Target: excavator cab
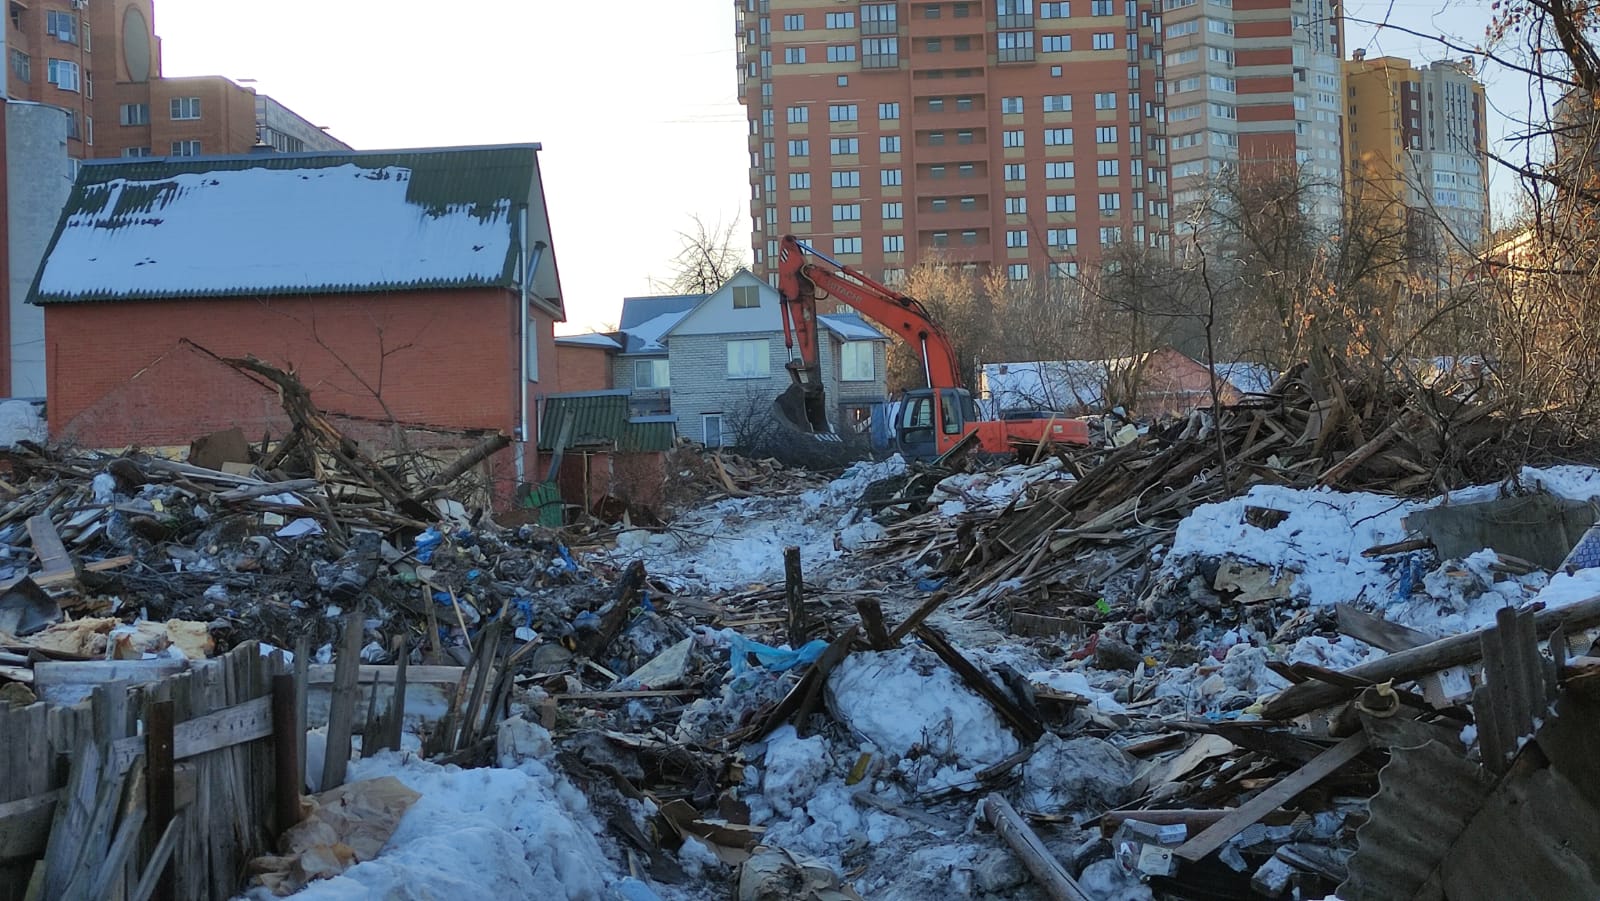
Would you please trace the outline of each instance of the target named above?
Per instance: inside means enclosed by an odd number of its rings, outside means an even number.
[[[901,454],[909,459],[931,460],[938,457],[955,444],[978,418],[976,406],[969,392],[959,388],[920,388],[907,390],[902,398],[896,429],[897,446]]]

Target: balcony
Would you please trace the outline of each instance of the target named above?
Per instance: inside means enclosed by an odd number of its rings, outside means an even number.
[[[947,15],[937,19],[928,19],[920,15],[913,15],[905,21],[907,32],[912,39],[969,35],[980,36],[986,33],[988,24],[985,18],[978,16],[959,18]]]
[[[974,49],[964,50],[952,50],[947,46],[944,50],[935,52],[919,51],[914,48],[911,57],[911,68],[915,71],[959,69],[982,69],[986,64],[987,58],[979,40]]]
[[[965,95],[982,95],[987,89],[987,79],[982,73],[965,77],[940,77],[936,78],[916,77],[912,78],[912,92],[915,97],[941,96],[950,97]]]
[[[971,143],[964,144],[955,142],[953,138],[944,144],[933,144],[917,145],[913,152],[913,157],[919,165],[928,164],[945,164],[950,171],[948,177],[955,174],[955,163],[977,163],[988,158],[990,148],[986,143],[975,140]]]
[[[991,220],[990,211],[986,208],[975,210],[961,210],[952,208],[944,211],[920,210],[916,213],[916,225],[919,230],[950,232],[952,246],[959,246],[959,233],[965,230],[984,229],[990,228]]]

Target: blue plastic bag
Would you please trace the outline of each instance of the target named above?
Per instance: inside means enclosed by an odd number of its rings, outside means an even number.
[[[416,537],[415,542],[415,553],[418,561],[425,564],[430,562],[435,551],[442,542],[443,538],[442,534],[431,526]]]
[[[730,641],[730,650],[732,671],[735,676],[742,674],[749,668],[748,655],[753,653],[763,668],[772,672],[781,672],[800,665],[814,662],[828,646],[828,642],[821,639],[814,639],[797,650],[779,649],[735,634]]]

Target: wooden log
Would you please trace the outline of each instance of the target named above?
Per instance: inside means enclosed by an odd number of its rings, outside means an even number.
[[[922,624],[924,620],[946,602],[951,596],[949,592],[941,590],[936,592],[916,610],[889,635],[890,646],[898,646],[903,639]]]
[[[465,452],[442,471],[420,495],[420,499],[427,499],[437,496],[447,490],[450,485],[472,468],[496,453],[510,446],[511,442],[510,436],[504,433],[497,433],[490,436]]]
[[[217,493],[214,497],[218,503],[233,503],[270,495],[308,491],[318,488],[320,484],[316,479],[298,479],[289,481],[243,486]]]
[[[275,763],[274,793],[276,817],[276,833],[281,834],[301,820],[301,796],[304,785],[304,766],[300,757],[300,742],[296,732],[300,725],[296,707],[297,695],[296,678],[292,673],[273,676],[272,710]]]
[[[1033,830],[998,792],[985,797],[980,804],[980,810],[986,820],[1018,856],[1043,891],[1054,901],[1093,901],[1090,897],[1051,855]]]
[[[1159,825],[1186,824],[1191,834],[1196,834],[1220,821],[1232,813],[1232,809],[1224,808],[1209,809],[1153,809],[1108,811],[1100,818],[1100,828],[1103,835],[1110,837],[1125,821],[1132,820]],[[1284,811],[1275,811],[1267,814],[1259,821],[1271,825],[1286,825],[1294,821],[1296,813]]]
[[[856,607],[866,633],[869,644],[874,651],[885,651],[895,647],[886,628],[880,602],[876,597],[864,597],[857,600]]]
[[[320,790],[326,791],[344,784],[351,749],[350,746],[357,700],[361,642],[364,626],[364,618],[358,610],[347,614],[342,644],[336,664],[335,680],[330,708],[324,764]]]
[[[1362,663],[1342,671],[1343,675],[1370,685],[1392,680],[1397,682],[1410,681],[1427,674],[1479,660],[1481,653],[1481,636],[1486,630],[1480,629],[1441,639],[1384,657]],[[1314,682],[1306,682],[1286,689],[1265,703],[1262,714],[1265,718],[1284,720],[1342,701],[1353,693],[1351,689]],[[1547,634],[1561,626],[1569,633],[1600,624],[1600,595],[1563,607],[1539,611],[1534,618],[1536,634]]]
[[[145,757],[148,816],[147,821],[152,839],[158,840],[175,822],[176,801],[175,796],[175,703],[170,700],[153,701],[147,710],[145,722]],[[150,897],[163,901],[175,897],[176,879],[170,867],[159,871]]]
[[[1031,744],[1044,735],[1044,728],[1038,719],[990,681],[982,672],[955,649],[943,635],[929,626],[921,625],[915,630],[918,637],[961,677],[966,684],[991,704],[999,715],[1015,730],[1025,743]]]
[[[577,654],[593,658],[597,657],[607,648],[630,618],[634,600],[644,588],[646,575],[643,562],[636,559],[627,567],[614,588],[611,602],[601,614],[600,627],[594,634],[578,643]]]
[[[849,654],[850,648],[858,633],[858,627],[853,625],[830,644],[818,658],[807,675],[808,685],[795,713],[796,730],[802,736],[810,734],[806,723],[821,701],[821,695],[827,679],[833,670]]]
[[[790,647],[798,649],[808,641],[808,627],[804,606],[804,590],[799,547],[784,547],[785,597],[787,616],[787,631]]]

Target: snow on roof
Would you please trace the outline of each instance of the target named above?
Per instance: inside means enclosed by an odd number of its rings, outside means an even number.
[[[682,294],[624,298],[619,325],[620,330],[629,331],[663,314],[682,312],[694,309],[709,295],[703,294]]]
[[[361,154],[357,153],[161,161],[87,167],[73,191],[35,286],[35,303],[463,287],[515,285],[518,250],[514,239],[520,207],[532,202],[538,207],[535,149],[528,147]]]
[[[817,316],[818,320],[831,331],[845,341],[869,340],[888,341],[887,337],[874,328],[858,315],[852,314],[829,314]]]
[[[1242,393],[1266,393],[1270,390],[1279,373],[1264,364],[1248,362],[1234,362],[1213,366],[1217,376]]]
[[[602,333],[584,333],[572,335],[559,335],[555,337],[555,343],[573,346],[599,347],[611,350],[620,350],[623,346],[608,334]]]
[[[625,352],[629,354],[665,352],[666,348],[662,338],[691,313],[693,309],[685,309],[674,312],[663,313],[652,318],[633,328],[625,330],[628,340]]]
[[[1095,408],[1103,404],[1110,370],[1106,361],[1048,361],[983,364],[984,384],[992,401],[999,410],[1016,409],[1052,409],[1069,411],[1072,407]]]

